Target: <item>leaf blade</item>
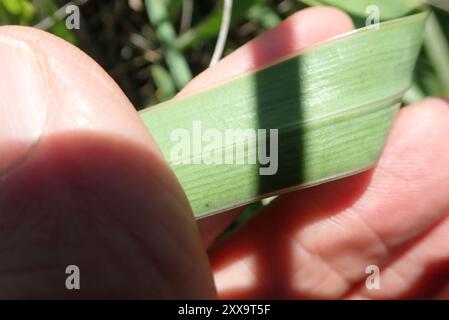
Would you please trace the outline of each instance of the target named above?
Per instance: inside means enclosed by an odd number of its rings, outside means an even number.
[[[216,128],[223,131],[231,128],[278,129],[280,142],[284,145],[279,156],[282,160],[283,175],[263,178],[259,174],[259,165],[194,164],[192,160],[204,157],[204,150],[189,155],[191,164],[170,164],[190,201],[194,213],[197,218],[224,211],[272,195],[346,176],[367,169],[376,162],[403,95],[410,85],[417,56],[421,46],[426,14],[422,13],[381,24],[381,29],[363,29],[337,38],[260,70],[240,76],[187,97],[159,105],[141,112],[141,117],[161,148],[165,158],[169,161],[174,142],[170,138],[174,129],[181,128],[187,131],[190,137],[195,134],[192,124],[200,120],[203,129]],[[238,147],[237,143],[223,141],[222,152]],[[293,70],[299,74],[296,80],[286,76]]]

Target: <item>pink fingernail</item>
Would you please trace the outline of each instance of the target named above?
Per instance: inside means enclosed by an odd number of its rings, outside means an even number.
[[[45,124],[48,104],[47,90],[42,69],[32,48],[24,42],[10,38],[0,36],[0,174],[7,170],[23,159],[32,145],[36,143],[42,133]]]

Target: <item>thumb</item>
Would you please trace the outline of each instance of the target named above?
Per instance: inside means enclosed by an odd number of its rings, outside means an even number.
[[[0,190],[0,298],[210,298],[215,294],[206,254],[203,250],[197,228],[184,194],[131,104],[118,87],[98,65],[80,51],[62,40],[43,32],[23,27],[0,27]],[[68,290],[66,268],[71,265],[77,266],[79,271],[75,280],[78,290]]]

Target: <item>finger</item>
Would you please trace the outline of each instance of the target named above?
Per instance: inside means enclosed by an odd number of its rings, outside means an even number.
[[[244,208],[237,208],[220,214],[199,219],[197,222],[201,237],[202,237],[204,248],[207,249],[211,246],[216,239],[236,218],[243,212]]]
[[[381,266],[404,246],[440,221],[449,210],[449,172],[446,167],[449,162],[449,143],[446,138],[449,133],[449,109],[445,101],[430,99],[417,105],[403,109],[398,116],[378,165],[372,171],[317,187],[303,190],[281,197],[243,228],[231,239],[210,254],[215,271],[234,265],[232,273],[220,272],[217,285],[222,297],[241,292],[238,280],[246,282],[250,274],[255,280],[246,290],[245,296],[251,297],[255,294],[266,295],[273,291],[280,296],[298,297],[331,298],[341,297],[355,284],[366,276],[365,271],[367,266],[373,264]],[[240,263],[246,257],[253,257],[250,265]],[[220,289],[220,283],[226,283],[227,291]],[[259,242],[270,245],[258,246]],[[233,250],[238,244],[238,250]]]
[[[427,299],[438,297],[447,299],[446,292],[449,285],[449,249],[447,244],[449,237],[449,219],[445,218],[428,232],[419,238],[393,261],[390,262],[380,270],[378,286],[374,291],[372,287],[367,287],[363,281],[344,298],[349,299]]]
[[[118,87],[98,65],[76,48],[49,34],[29,28],[17,27],[0,27],[0,97],[0,129],[8,132],[0,137],[0,148],[3,170],[0,174],[0,297],[7,298],[108,298],[152,297],[165,298],[205,298],[214,296],[214,288],[206,255],[201,245],[199,234],[183,192],[132,106]],[[66,290],[67,265],[79,266],[81,286],[79,290]]]
[[[317,43],[353,29],[352,20],[343,12],[331,7],[316,7],[303,10],[293,15],[274,28],[264,33],[227,56],[214,66],[206,70],[194,79],[178,94],[177,98],[181,97],[249,71],[271,64],[283,57],[311,46]],[[210,244],[217,235],[239,215],[242,210],[241,208],[227,213],[202,219],[198,221],[206,247]]]

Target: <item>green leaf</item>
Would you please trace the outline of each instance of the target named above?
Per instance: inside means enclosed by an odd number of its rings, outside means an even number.
[[[175,82],[178,89],[182,89],[192,78],[192,74],[186,59],[181,52],[177,49],[175,45],[177,37],[175,29],[171,22],[168,18],[167,14],[165,1],[157,0],[146,0],[145,2],[149,19],[151,23],[156,29],[156,35],[165,48],[165,56],[168,67]]]
[[[380,12],[380,17],[382,21],[389,20],[395,18],[401,17],[420,7],[424,2],[421,0],[300,0],[304,3],[310,5],[329,5],[337,7],[355,16],[361,17],[365,17],[368,15],[367,8],[374,5],[378,7]]]
[[[223,11],[223,4],[220,0],[211,14],[192,29],[183,34],[177,41],[177,47],[184,50],[206,40],[216,38],[219,32]],[[234,26],[242,20],[248,12],[254,5],[267,3],[267,0],[237,0],[233,2],[231,18],[231,27]]]
[[[438,95],[442,96],[449,100],[449,46],[442,29],[435,14],[432,13],[429,17],[426,29],[425,46],[426,53],[434,68],[434,72],[437,77],[442,88]]]
[[[176,88],[172,78],[169,72],[162,66],[158,64],[151,65],[151,70],[152,76],[156,84],[157,88],[156,94],[159,101],[164,101],[169,99],[173,97],[176,93]]]
[[[141,112],[141,117],[158,144],[182,186],[197,218],[220,212],[273,195],[347,176],[367,169],[376,163],[404,94],[410,86],[416,59],[421,47],[423,31],[427,14],[421,13],[383,23],[379,29],[364,29],[352,32],[255,72],[251,72],[183,98],[170,101]],[[277,161],[277,169],[273,175],[260,175],[263,165],[249,163],[248,155],[241,164],[225,164],[223,154],[235,155],[237,148],[241,147],[245,154],[264,142],[250,135],[248,140],[225,140],[226,130],[249,129],[254,132],[259,129],[276,129],[278,133],[278,144],[271,154]],[[217,156],[215,165],[203,163],[210,144],[203,135],[206,129],[212,129],[222,143],[212,150]],[[184,154],[183,163],[175,163],[171,154],[179,143],[173,133],[184,135],[191,151]],[[268,142],[276,142],[275,135]]]
[[[447,12],[449,12],[449,2],[446,0],[427,0],[427,1],[429,4]]]
[[[0,0],[0,7],[3,7],[6,12],[9,16],[8,18],[4,18],[5,22],[11,22],[20,24],[25,25],[29,23],[33,17],[34,13],[34,7],[29,1],[25,0]]]
[[[281,22],[281,19],[275,10],[266,5],[260,4],[256,4],[249,9],[247,16],[249,20],[257,21],[261,23],[264,29],[269,29],[274,27]]]

